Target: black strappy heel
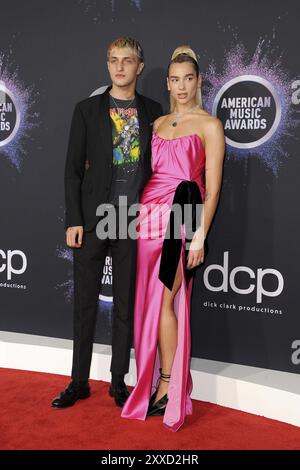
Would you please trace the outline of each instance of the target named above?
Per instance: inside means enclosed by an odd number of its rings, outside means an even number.
[[[152,396],[151,397],[147,413],[147,416],[163,416],[168,402],[168,398],[166,393],[161,399],[156,402],[155,401],[158,389],[158,383],[157,385],[156,390]],[[170,382],[171,375],[163,373],[161,368],[159,369],[160,375],[158,381]]]

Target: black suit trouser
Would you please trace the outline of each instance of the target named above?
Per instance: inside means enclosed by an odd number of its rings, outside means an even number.
[[[105,258],[109,247],[111,248],[113,276],[113,297],[114,301],[113,316],[111,373],[125,375],[129,369],[130,351],[133,339],[133,322],[137,252],[137,241],[129,238],[121,239],[118,235],[118,221],[116,226],[117,238],[101,240],[96,236],[96,229],[84,233],[82,248],[74,249],[74,325],[72,379],[77,382],[88,380],[92,355],[97,313],[97,307]],[[133,219],[128,218],[128,223]]]

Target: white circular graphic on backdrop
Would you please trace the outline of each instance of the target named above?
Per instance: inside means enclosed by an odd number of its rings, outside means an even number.
[[[222,122],[224,127],[226,143],[236,148],[246,149],[247,148],[254,148],[264,143],[272,137],[276,130],[280,122],[281,116],[281,103],[278,95],[275,89],[271,83],[262,77],[254,75],[243,75],[234,78],[223,85],[216,95],[213,104],[212,114],[218,117]]]
[[[13,93],[9,90],[7,88],[4,83],[0,81],[0,147],[7,145],[8,143],[12,141],[18,131],[20,124],[20,112],[17,106],[17,102],[15,97]]]

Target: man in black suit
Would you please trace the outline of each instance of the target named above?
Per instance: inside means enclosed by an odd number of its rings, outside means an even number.
[[[128,206],[138,202],[143,188],[151,175],[151,138],[153,121],[163,113],[160,104],[136,92],[136,82],[144,67],[143,52],[138,42],[131,38],[116,39],[108,49],[108,67],[112,84],[103,94],[91,97],[77,104],[74,111],[70,133],[65,172],[66,218],[66,231],[67,245],[74,249],[74,332],[72,381],[62,393],[51,402],[54,408],[65,408],[74,404],[77,400],[90,397],[89,377],[100,285],[107,250],[110,246],[113,263],[113,283],[114,313],[112,339],[111,381],[109,392],[118,406],[123,406],[129,394],[124,381],[124,376],[128,371],[133,335],[133,321],[137,240],[121,237],[101,239],[97,236],[96,227],[100,218],[96,214],[97,207],[101,204],[112,204],[115,208],[118,221],[119,202],[125,198]],[[117,222],[116,232],[118,235],[120,227]],[[128,216],[128,224],[132,220]]]

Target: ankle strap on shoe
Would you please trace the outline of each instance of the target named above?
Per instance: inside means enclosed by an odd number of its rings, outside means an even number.
[[[169,374],[167,374],[163,373],[161,367],[159,370],[160,374],[160,378],[161,380],[166,382],[170,382],[171,375]]]

